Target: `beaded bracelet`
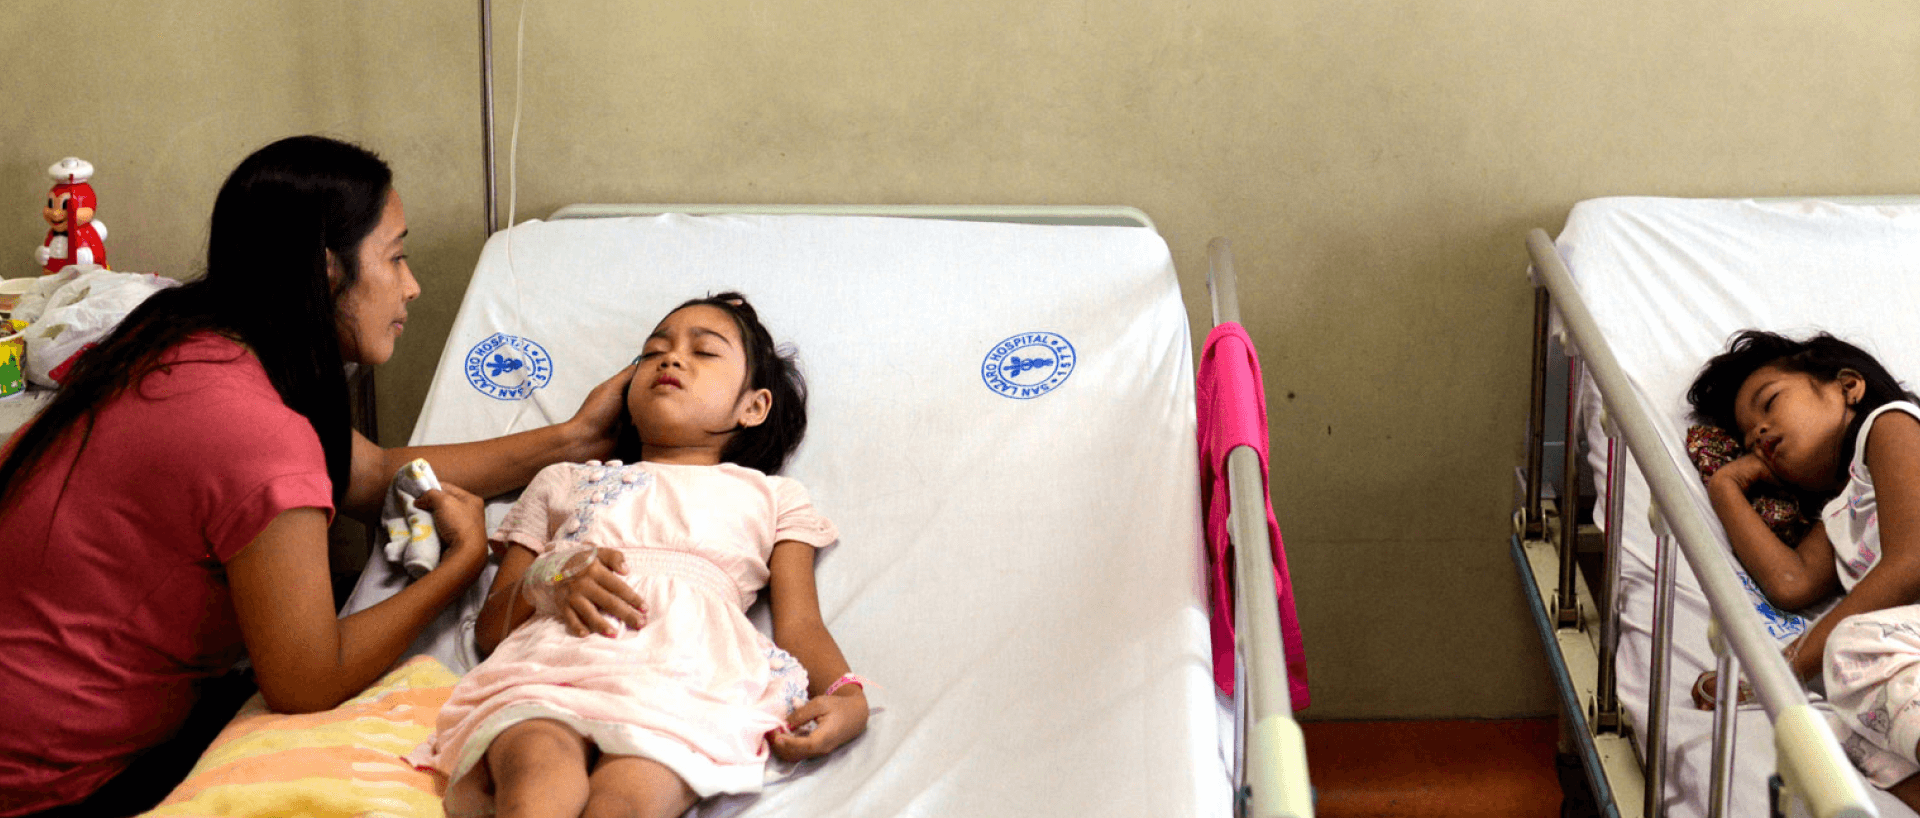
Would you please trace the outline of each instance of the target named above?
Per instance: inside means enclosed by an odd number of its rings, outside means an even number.
[[[870,684],[865,678],[850,672],[843,675],[830,684],[823,695],[832,695],[839,689],[848,685],[858,686],[865,690]]]

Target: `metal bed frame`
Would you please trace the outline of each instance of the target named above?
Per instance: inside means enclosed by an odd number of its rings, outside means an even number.
[[[1595,322],[1554,243],[1542,229],[1527,236],[1535,301],[1532,384],[1525,463],[1519,474],[1520,500],[1513,517],[1512,552],[1561,697],[1563,734],[1575,743],[1598,803],[1611,818],[1662,815],[1667,769],[1667,714],[1675,579],[1674,543],[1699,581],[1711,609],[1719,672],[1708,810],[1715,817],[1729,809],[1736,682],[1743,669],[1774,728],[1777,772],[1772,781],[1774,815],[1876,816],[1864,783],[1754,617],[1726,555],[1707,520],[1684,498],[1688,479],[1672,462],[1606,339]],[[1589,593],[1574,558],[1579,531],[1578,412],[1570,396],[1566,419],[1565,463],[1557,497],[1548,498],[1542,457],[1546,439],[1546,387],[1550,335],[1556,337],[1569,362],[1569,395],[1586,372],[1600,389],[1607,440],[1609,521],[1622,519],[1624,471],[1622,457],[1631,452],[1653,495],[1648,517],[1655,534],[1655,602],[1646,759],[1638,758],[1617,697],[1614,661],[1620,638],[1619,607],[1613,598],[1619,579],[1620,525],[1605,532],[1602,608]],[[1549,333],[1550,314],[1558,313],[1564,331]]]
[[[1234,548],[1236,662],[1241,674],[1234,701],[1236,736],[1234,775],[1236,815],[1248,818],[1311,818],[1313,806],[1302,731],[1293,716],[1280,633],[1277,594],[1271,579],[1274,573],[1258,453],[1243,445],[1230,452],[1228,462],[1231,499],[1228,529]],[[551,220],[666,215],[731,215],[748,214],[866,216],[1048,224],[1156,228],[1143,211],[1123,206],[600,204],[573,204],[553,212]],[[1236,276],[1230,245],[1223,237],[1209,242],[1209,285],[1214,325],[1240,321]]]

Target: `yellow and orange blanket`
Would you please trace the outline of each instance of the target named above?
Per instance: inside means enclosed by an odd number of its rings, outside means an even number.
[[[441,793],[445,784],[434,774],[413,768],[404,757],[432,734],[437,713],[459,678],[431,657],[421,656],[400,665],[367,690],[337,708],[319,713],[291,715],[271,713],[257,693],[214,741],[186,780],[148,816],[211,817],[289,816],[410,818],[443,816]]]

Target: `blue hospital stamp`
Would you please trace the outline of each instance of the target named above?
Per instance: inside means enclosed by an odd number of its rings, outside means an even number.
[[[545,349],[532,340],[503,333],[495,333],[474,346],[465,357],[464,372],[471,385],[482,393],[499,400],[523,400],[550,381],[552,373],[552,361]]]
[[[1783,611],[1775,607],[1765,598],[1764,594],[1744,571],[1736,571],[1736,575],[1753,600],[1755,609],[1760,615],[1769,636],[1778,641],[1784,641],[1789,637],[1801,634],[1807,629],[1808,620],[1801,615]]]
[[[1076,365],[1076,352],[1065,337],[1049,332],[1032,332],[1015,335],[995,345],[983,360],[981,375],[988,388],[1005,397],[1022,400],[1032,399],[1051,392],[1067,380]]]

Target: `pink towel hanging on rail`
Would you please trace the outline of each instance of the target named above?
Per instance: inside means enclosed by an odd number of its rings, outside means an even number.
[[[1223,693],[1234,692],[1234,642],[1229,567],[1227,455],[1235,446],[1248,445],[1258,453],[1263,488],[1267,484],[1269,447],[1265,395],[1258,359],[1251,339],[1239,323],[1225,323],[1215,327],[1206,340],[1197,378],[1196,401],[1201,468],[1201,495],[1205,513],[1214,676]],[[1310,703],[1303,648],[1282,540],[1269,499],[1263,490],[1261,500],[1265,508],[1274,566],[1283,647],[1293,709],[1303,709]]]

